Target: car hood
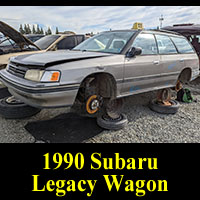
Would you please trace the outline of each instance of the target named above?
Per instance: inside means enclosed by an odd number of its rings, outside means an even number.
[[[44,67],[44,68],[59,64],[61,64],[76,61],[90,59],[102,57],[112,56],[112,54],[95,52],[88,52],[76,51],[72,51],[64,50],[66,51],[61,51],[49,52],[38,54],[24,55],[16,57],[11,58],[11,62],[13,62],[22,65],[39,67]]]
[[[27,38],[17,31],[5,23],[1,21],[0,22],[0,33],[1,31],[4,35],[4,36],[8,37],[17,43],[20,47],[26,45],[31,45],[35,46],[38,50],[42,50],[41,49]]]

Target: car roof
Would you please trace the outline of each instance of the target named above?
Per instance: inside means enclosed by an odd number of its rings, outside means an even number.
[[[166,30],[158,29],[160,30],[155,29],[151,29],[149,30],[143,30],[142,32],[150,33],[155,34],[159,34],[168,35],[175,36],[184,37],[184,36],[176,32]]]
[[[141,30],[129,29],[125,29],[123,30],[117,30],[105,31],[101,33],[116,32],[134,32],[138,33],[143,32],[141,33],[146,33],[159,34],[157,33],[165,35],[170,35],[183,37],[185,37],[180,34],[176,32],[159,29],[160,30],[154,29],[147,29]]]
[[[28,36],[32,37],[33,36],[46,36],[43,34],[25,34],[26,38]]]

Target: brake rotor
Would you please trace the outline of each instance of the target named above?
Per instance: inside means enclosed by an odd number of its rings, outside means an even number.
[[[97,95],[93,95],[89,97],[86,103],[86,110],[88,114],[94,114],[99,111],[100,105],[100,97],[99,99]]]
[[[115,100],[110,100],[107,105],[106,108],[106,113],[108,116],[109,117],[112,119],[119,119],[121,115],[120,112],[123,106],[123,102],[122,99],[113,99]]]

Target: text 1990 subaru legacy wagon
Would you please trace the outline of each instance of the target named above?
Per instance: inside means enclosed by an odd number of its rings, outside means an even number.
[[[132,30],[121,30],[115,31],[104,32],[85,41],[76,47],[71,51],[63,50],[65,51],[50,52],[38,54],[25,55],[11,58],[7,68],[0,72],[1,81],[9,88],[10,93],[20,100],[31,106],[40,108],[72,106],[77,98],[85,103],[86,109],[89,114],[94,114],[99,110],[102,99],[115,99],[144,92],[168,88],[176,86],[178,80],[184,82],[190,81],[196,78],[199,74],[199,62],[197,54],[186,38],[176,33],[160,31]]]

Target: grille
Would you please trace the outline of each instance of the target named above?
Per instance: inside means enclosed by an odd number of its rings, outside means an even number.
[[[24,78],[25,75],[27,70],[29,70],[25,67],[19,66],[20,65],[12,62],[10,62],[8,67],[7,71],[12,74],[19,77]]]

